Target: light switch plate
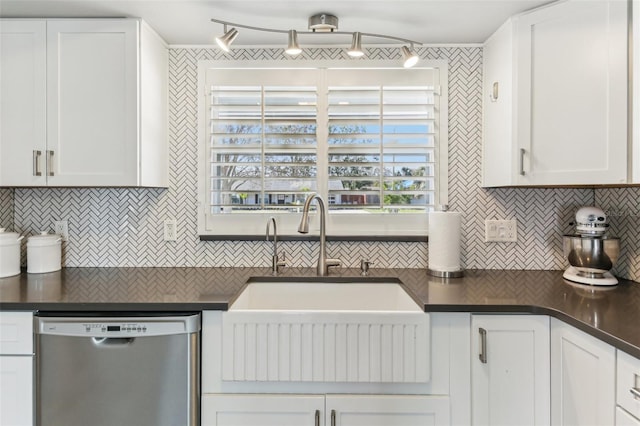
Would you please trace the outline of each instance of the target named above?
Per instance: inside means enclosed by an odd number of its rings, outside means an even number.
[[[166,219],[163,226],[164,232],[164,240],[167,241],[176,241],[177,239],[177,220],[175,219]]]
[[[485,220],[485,242],[517,242],[517,220]]]

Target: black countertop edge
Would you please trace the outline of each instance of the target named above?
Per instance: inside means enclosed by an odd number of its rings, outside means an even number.
[[[58,303],[56,302],[0,303],[0,311],[21,311],[44,312],[137,312],[161,312],[165,313],[180,312],[186,312],[210,310],[217,310],[224,311],[228,310],[229,304],[225,301],[213,301],[209,302],[160,302],[138,303]]]
[[[402,236],[377,236],[373,235],[353,236],[334,236],[326,235],[326,241],[357,241],[400,242],[428,242],[428,236],[412,236],[408,235]],[[199,235],[200,241],[265,241],[265,235]],[[299,236],[295,235],[278,235],[278,241],[316,241],[320,237],[316,235]]]
[[[629,343],[589,324],[581,321],[570,315],[555,309],[541,306],[531,305],[438,305],[424,304],[424,310],[428,313],[475,313],[498,314],[522,314],[545,315],[555,318],[607,343],[614,347],[635,357],[640,359],[640,348]]]

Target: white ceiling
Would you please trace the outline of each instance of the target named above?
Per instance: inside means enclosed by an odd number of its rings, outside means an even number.
[[[204,45],[212,44],[214,36],[222,32],[222,25],[209,22],[213,18],[249,25],[282,29],[307,30],[307,17],[321,12],[333,14],[339,17],[341,31],[356,31],[391,35],[429,44],[479,43],[485,41],[509,16],[550,2],[550,0],[329,0],[325,1],[309,0],[137,0],[129,1],[107,0],[0,0],[0,17],[139,17],[145,20],[170,44]],[[252,31],[239,29],[240,33],[233,46],[272,45],[281,45],[286,42],[285,35]],[[318,43],[329,44],[350,42],[336,35],[330,40],[324,37],[300,35],[301,44]]]

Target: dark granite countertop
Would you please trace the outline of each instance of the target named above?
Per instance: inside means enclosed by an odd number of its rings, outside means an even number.
[[[550,315],[566,322],[640,359],[640,284],[624,280],[616,287],[592,287],[569,283],[562,278],[562,271],[468,270],[462,279],[442,279],[429,276],[425,269],[372,269],[370,277],[377,281],[383,278],[399,278],[427,312],[462,312],[527,313]],[[46,274],[22,274],[18,276],[0,279],[0,310],[22,310],[68,312],[182,312],[208,310],[225,310],[251,277],[270,277],[268,268],[65,268],[58,272]],[[315,269],[287,268],[279,277],[286,279],[298,277],[314,277]],[[347,281],[361,279],[358,269],[341,268],[333,271],[331,278],[339,278]]]

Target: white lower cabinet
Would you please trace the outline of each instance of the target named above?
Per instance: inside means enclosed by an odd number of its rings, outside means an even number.
[[[257,425],[266,426],[318,426],[324,422],[325,397],[321,395],[203,395],[202,410],[201,426],[253,426]]]
[[[616,425],[627,425],[640,426],[640,360],[624,352],[617,350],[616,377]]]
[[[628,413],[619,407],[616,407],[615,414],[615,426],[640,426],[640,420],[632,416]]]
[[[523,315],[472,315],[472,361],[472,417],[474,425],[549,425],[550,406],[549,391],[549,318],[545,316]]]
[[[442,426],[467,426],[471,425],[470,408],[470,338],[469,333],[470,313],[433,313],[429,324],[430,342],[429,351],[424,355],[431,372],[427,381],[409,383],[381,380],[381,375],[362,375],[357,382],[328,380],[323,376],[310,375],[306,380],[272,380],[269,375],[256,375],[253,380],[238,376],[233,380],[225,379],[224,348],[225,343],[224,334],[226,313],[204,311],[202,327],[202,401],[201,410],[202,426]],[[278,358],[267,341],[252,349],[256,354],[251,359],[251,365],[258,365],[265,354],[267,362]],[[363,373],[376,364],[378,373],[382,365],[372,356],[365,360],[356,359],[355,363]],[[410,354],[402,351],[398,338],[387,344],[392,347],[394,356],[403,356],[406,361]],[[325,350],[322,363],[333,363],[339,351]],[[366,337],[366,331],[376,334],[376,326],[362,326],[355,339]],[[417,340],[419,332],[411,327],[404,327],[405,336]],[[324,340],[313,338],[308,342],[315,347]],[[297,363],[301,362],[301,356],[296,356]],[[257,336],[250,332],[251,340]],[[291,356],[288,363],[295,362]],[[372,349],[376,346],[364,345]],[[409,367],[403,366],[405,373]]]
[[[25,426],[33,424],[33,356],[4,356],[0,355],[0,425],[15,426]]]
[[[324,425],[329,426],[409,426],[450,425],[449,406],[449,398],[445,396],[391,395],[326,395],[326,419]]]
[[[31,312],[0,312],[0,425],[15,426],[32,426],[33,420],[33,317]]]
[[[448,397],[405,395],[243,395],[206,395],[203,399],[202,426],[329,426],[444,426],[449,424],[449,402]]]
[[[615,408],[615,350],[612,346],[561,321],[552,318],[551,327],[551,368],[552,426],[608,425],[614,424]]]

